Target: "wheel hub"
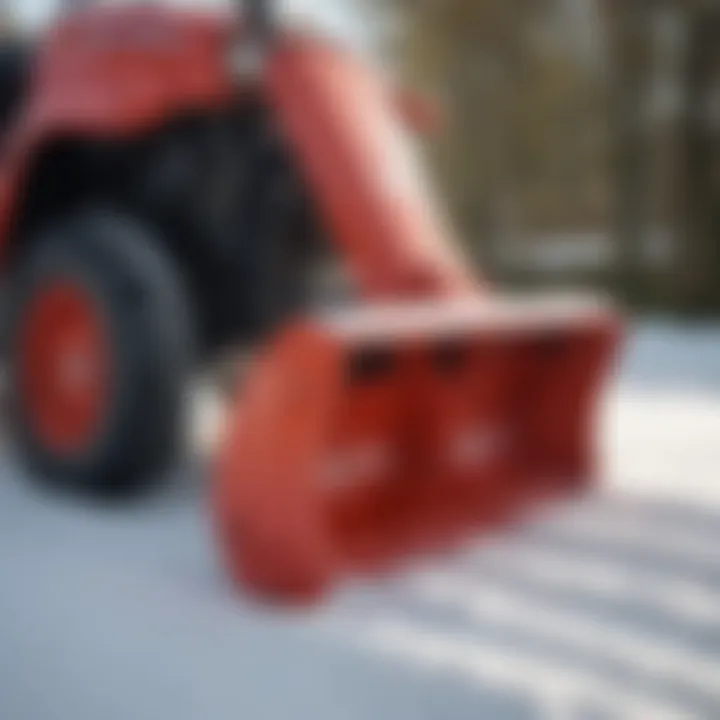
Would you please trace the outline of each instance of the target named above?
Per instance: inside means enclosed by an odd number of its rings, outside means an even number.
[[[40,290],[32,301],[24,323],[21,341],[20,374],[21,392],[25,409],[34,431],[42,442],[53,450],[65,453],[81,451],[89,445],[101,426],[107,409],[109,372],[109,356],[107,334],[104,320],[93,298],[75,283],[57,282]]]

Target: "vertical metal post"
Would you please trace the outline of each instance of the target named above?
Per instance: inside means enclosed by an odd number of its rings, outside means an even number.
[[[249,33],[253,40],[262,46],[265,46],[271,42],[274,34],[274,19],[270,0],[245,0],[244,5],[248,26]]]

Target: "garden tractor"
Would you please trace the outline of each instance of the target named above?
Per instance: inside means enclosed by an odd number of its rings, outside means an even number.
[[[52,485],[106,498],[146,491],[171,467],[183,445],[189,380],[227,349],[252,346],[255,357],[230,406],[212,466],[212,504],[219,543],[232,579],[268,598],[318,598],[346,574],[376,571],[413,555],[433,552],[504,521],[545,498],[583,491],[595,477],[594,424],[596,405],[620,337],[620,321],[606,302],[586,297],[507,297],[476,276],[432,194],[410,139],[421,112],[372,65],[334,38],[284,25],[269,2],[253,0],[219,12],[150,4],[87,3],[61,17],[33,43],[5,41],[0,70],[3,146],[0,162],[0,247],[9,289],[7,343],[10,433],[32,475]],[[348,303],[318,307],[312,301],[315,269],[334,257],[355,288]]]

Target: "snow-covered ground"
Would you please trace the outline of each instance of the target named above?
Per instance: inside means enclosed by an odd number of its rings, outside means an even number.
[[[507,718],[720,718],[720,328],[691,330],[648,324],[640,328],[605,413],[606,486],[599,496],[496,539],[479,543],[458,557],[389,580],[348,587],[327,606],[312,613],[287,614],[259,609],[230,592],[216,563],[202,490],[192,483],[144,508],[100,512],[44,497],[31,490],[8,464],[0,480],[0,720],[278,720],[288,718],[320,720],[503,720]]]

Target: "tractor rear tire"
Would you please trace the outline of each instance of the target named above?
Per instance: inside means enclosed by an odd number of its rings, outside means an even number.
[[[31,239],[16,271],[10,307],[9,386],[10,429],[18,451],[34,477],[57,489],[78,492],[97,499],[127,498],[153,489],[177,459],[186,432],[186,392],[194,355],[193,315],[180,272],[160,241],[138,223],[107,212],[87,211]]]

